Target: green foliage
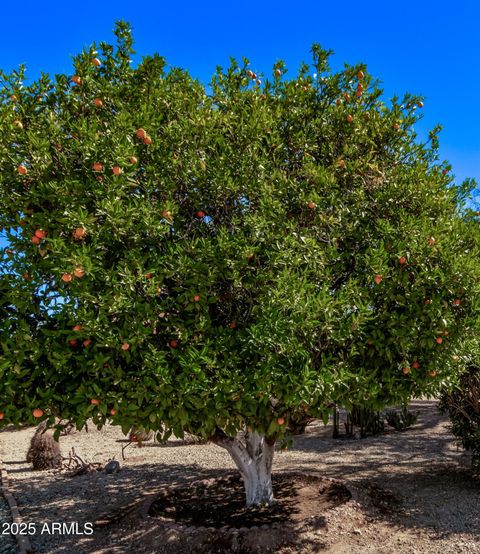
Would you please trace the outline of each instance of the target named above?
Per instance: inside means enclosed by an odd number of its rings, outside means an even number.
[[[117,45],[94,45],[73,59],[76,85],[68,75],[44,76],[34,84],[23,84],[23,69],[0,78],[0,222],[10,246],[2,252],[0,279],[1,295],[0,407],[5,423],[33,422],[32,410],[40,407],[51,424],[56,416],[80,427],[91,417],[99,427],[110,419],[127,431],[134,424],[164,436],[189,432],[208,438],[218,427],[230,435],[247,426],[274,437],[283,435],[292,421],[326,415],[332,401],[344,406],[367,405],[377,410],[417,394],[432,395],[456,378],[464,341],[474,330],[472,315],[478,312],[478,264],[472,230],[479,224],[462,205],[474,183],[455,185],[446,165],[437,163],[437,128],[427,144],[419,144],[415,134],[420,98],[409,94],[386,105],[378,84],[361,65],[333,73],[328,66],[329,52],[313,46],[313,68],[305,64],[293,79],[286,79],[284,63],[276,63],[271,79],[254,76],[247,60],[216,71],[209,89],[156,54],[131,67],[132,42],[129,27],[121,22],[116,29]]]
[[[471,452],[472,456],[472,467],[476,472],[480,472],[480,372],[478,364],[473,364],[468,369],[461,377],[459,385],[453,390],[449,392],[447,391],[442,395],[439,407],[442,412],[448,414],[450,419],[452,433],[456,437],[463,448]]]

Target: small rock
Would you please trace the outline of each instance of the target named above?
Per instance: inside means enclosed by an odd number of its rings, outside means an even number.
[[[362,531],[361,530],[357,528],[358,529],[354,529],[353,532],[354,534],[361,535],[362,533]]]
[[[117,473],[120,469],[120,463],[115,460],[111,460],[105,465],[104,469],[107,474]]]

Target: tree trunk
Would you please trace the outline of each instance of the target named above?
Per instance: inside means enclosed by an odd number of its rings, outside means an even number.
[[[246,506],[272,505],[274,500],[271,476],[273,459],[275,444],[275,440],[267,440],[266,437],[255,432],[246,432],[244,444],[239,438],[232,438],[224,436],[216,436],[212,439],[217,445],[226,449],[229,453],[240,471],[244,484],[246,496]]]

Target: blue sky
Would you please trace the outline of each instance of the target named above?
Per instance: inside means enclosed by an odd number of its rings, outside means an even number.
[[[451,161],[457,180],[472,177],[480,181],[480,109],[476,104],[480,83],[480,6],[472,0],[453,3],[425,1],[383,2],[362,2],[345,0],[341,3],[316,1],[276,2],[263,1],[219,2],[210,1],[174,3],[161,1],[127,2],[123,0],[84,1],[70,4],[66,2],[25,0],[20,4],[13,2],[3,3],[0,25],[0,68],[10,70],[22,63],[27,63],[29,77],[36,78],[41,70],[52,73],[70,72],[70,57],[93,41],[113,41],[111,30],[116,19],[125,19],[133,25],[136,41],[137,58],[156,52],[166,57],[169,64],[184,67],[202,81],[208,81],[216,65],[227,65],[230,56],[249,58],[255,71],[268,72],[276,59],[284,59],[293,74],[302,60],[308,61],[311,43],[316,42],[334,51],[333,66],[340,69],[345,61],[349,63],[365,62],[372,74],[381,79],[388,97],[406,91],[426,95],[424,118],[418,130],[424,133],[438,122],[444,125],[440,138],[441,158]]]

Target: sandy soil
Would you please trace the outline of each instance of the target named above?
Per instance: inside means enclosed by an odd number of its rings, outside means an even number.
[[[468,456],[458,449],[447,429],[447,421],[436,410],[435,401],[413,402],[412,408],[420,412],[419,423],[404,433],[391,432],[361,440],[331,439],[331,424],[314,423],[308,427],[305,435],[296,438],[290,451],[276,453],[274,472],[291,469],[318,473],[323,476],[343,480],[355,493],[355,499],[323,514],[313,523],[306,522],[297,528],[291,538],[293,545],[276,551],[281,553],[382,554],[480,554],[480,482],[471,477]],[[165,529],[153,520],[140,518],[137,507],[145,495],[162,489],[167,484],[185,484],[231,472],[234,467],[226,452],[214,445],[188,444],[172,440],[167,447],[149,442],[142,448],[131,446],[125,450],[126,460],[120,458],[125,438],[118,428],[108,427],[101,431],[76,432],[60,439],[64,457],[72,446],[85,459],[104,463],[113,456],[122,463],[121,472],[109,476],[101,471],[73,477],[53,471],[34,473],[24,459],[34,428],[16,430],[8,428],[0,433],[5,465],[9,473],[10,482],[24,520],[35,524],[37,532],[29,538],[37,552],[46,553],[171,553],[191,551],[191,547],[182,546],[184,539],[175,529]],[[85,524],[106,518],[113,522],[95,529],[93,535],[50,534],[44,524],[54,522],[76,522],[81,533]]]

